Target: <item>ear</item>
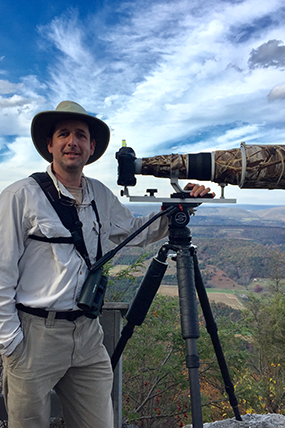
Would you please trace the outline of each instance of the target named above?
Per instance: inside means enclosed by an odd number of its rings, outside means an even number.
[[[51,138],[47,138],[47,148],[50,154],[52,154],[53,150],[52,149],[52,140]]]
[[[94,152],[96,143],[94,138],[91,142],[90,149],[90,156],[92,156]]]

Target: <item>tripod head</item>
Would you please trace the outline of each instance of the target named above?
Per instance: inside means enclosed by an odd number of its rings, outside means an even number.
[[[184,228],[188,223],[190,219],[190,215],[188,211],[188,205],[184,205],[178,204],[177,207],[177,211],[174,212],[170,217],[170,225],[171,227]],[[176,204],[173,206],[176,207]],[[163,204],[164,208],[165,204]]]

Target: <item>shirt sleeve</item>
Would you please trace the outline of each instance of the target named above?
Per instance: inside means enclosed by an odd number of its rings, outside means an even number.
[[[127,207],[121,204],[119,200],[115,197],[112,208],[111,225],[111,229],[109,239],[113,242],[117,244],[121,242],[137,230],[155,215],[158,213],[154,212],[148,215],[139,217],[135,217]],[[169,219],[166,215],[162,215],[136,236],[128,245],[131,246],[143,246],[159,240],[166,236],[168,232]]]
[[[1,238],[0,255],[0,347],[0,354],[10,355],[23,338],[19,320],[15,304],[15,296],[19,273],[18,268],[18,262],[24,250],[23,213],[22,203],[13,192],[5,189],[0,196],[0,234]]]

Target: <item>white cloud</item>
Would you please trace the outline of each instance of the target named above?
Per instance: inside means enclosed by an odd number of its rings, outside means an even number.
[[[15,135],[28,136],[30,131],[30,124],[31,120],[35,113],[39,110],[39,106],[43,101],[42,97],[38,96],[28,97],[24,97],[20,95],[15,94],[10,97],[0,97],[0,101],[1,115],[2,119],[0,122],[0,135]]]
[[[6,108],[17,107],[21,107],[27,104],[28,100],[16,94],[9,98],[6,98],[0,97],[0,108],[4,109]],[[10,90],[9,92],[6,93],[10,93]]]
[[[0,94],[4,95],[5,94],[9,94],[14,93],[20,90],[21,90],[22,84],[18,84],[10,83],[9,81],[5,80],[0,80]]]
[[[256,49],[253,49],[250,54],[249,63],[250,68],[255,69],[253,68],[259,67],[266,68],[272,66],[279,67],[283,67],[285,64],[285,47],[282,41],[278,40],[269,40],[268,42],[264,43]]]
[[[27,176],[36,171],[45,170],[46,166],[46,162],[40,157],[36,151],[30,138],[28,137],[16,137],[12,143],[8,143],[7,145],[10,151],[8,160],[1,163],[1,186],[0,190],[2,190],[14,181],[21,179]]]
[[[268,95],[268,97],[269,101],[273,101],[279,99],[285,99],[285,83],[284,83],[276,85],[274,88],[272,88]]]

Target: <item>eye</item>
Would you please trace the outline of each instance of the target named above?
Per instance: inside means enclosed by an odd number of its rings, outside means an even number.
[[[66,131],[62,131],[58,133],[58,137],[66,137],[70,134]]]
[[[82,139],[86,139],[87,138],[85,134],[84,133],[80,133],[80,132],[76,135],[78,135],[78,138]]]

